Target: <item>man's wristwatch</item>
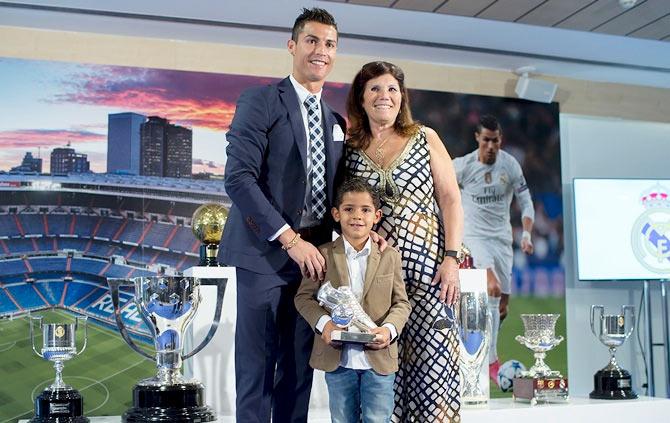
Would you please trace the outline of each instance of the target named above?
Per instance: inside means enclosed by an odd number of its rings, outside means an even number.
[[[453,258],[459,266],[463,262],[463,258],[460,251],[454,250],[446,250],[445,252],[445,256]]]

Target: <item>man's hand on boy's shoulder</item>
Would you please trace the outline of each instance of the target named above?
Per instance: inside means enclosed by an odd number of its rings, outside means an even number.
[[[289,228],[280,234],[277,240],[281,243],[282,247],[293,261],[298,264],[303,278],[308,278],[316,282],[324,281],[326,269],[326,262],[322,253],[312,244],[302,239],[296,232]]]
[[[385,326],[381,326],[383,327],[378,327],[370,330],[370,332],[376,335],[375,340],[371,343],[366,344],[366,348],[367,347],[371,349],[378,350],[388,347],[390,343],[391,339],[391,332],[389,328]]]

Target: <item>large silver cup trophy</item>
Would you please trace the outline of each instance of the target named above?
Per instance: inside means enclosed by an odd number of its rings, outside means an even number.
[[[352,327],[355,328],[351,332],[341,331],[333,331],[333,340],[343,342],[366,343],[373,342],[375,338],[374,334],[369,333],[370,330],[378,327],[376,323],[368,316],[363,309],[355,295],[349,286],[339,286],[337,289],[333,287],[330,281],[326,281],[319,289],[317,293],[317,300],[321,306],[330,312],[333,323],[337,326],[343,329]]]
[[[491,334],[491,319],[488,304],[488,296],[486,290],[481,291],[462,292],[460,300],[457,304],[456,311],[457,318],[456,325],[459,337],[460,352],[459,356],[460,372],[462,382],[461,399],[462,403],[466,405],[486,404],[490,395],[481,387],[480,378],[482,368],[488,357]]]
[[[555,326],[560,314],[521,314],[524,327],[524,336],[518,335],[514,339],[534,352],[535,363],[529,370],[523,373],[521,378],[515,378],[513,384],[514,398],[527,399],[533,404],[539,401],[568,400],[568,393],[567,378],[563,377],[558,371],[553,371],[544,361],[547,352],[561,343],[564,337],[555,335]]]
[[[39,356],[54,363],[56,374],[54,382],[41,393],[35,400],[35,415],[29,422],[34,423],[45,423],[49,422],[70,423],[82,423],[90,421],[83,414],[83,398],[77,390],[64,383],[62,376],[64,362],[71,359],[80,354],[85,350],[87,343],[87,316],[77,316],[74,323],[43,323],[43,316],[30,316],[30,336],[33,351]],[[76,333],[81,321],[83,322],[84,332],[84,341],[81,349],[77,351],[76,342]],[[38,350],[35,344],[35,337],[34,322],[37,322],[42,332],[42,347]]]
[[[226,280],[203,279],[192,277],[138,277],[130,279],[108,279],[115,313],[116,321],[122,336],[129,346],[142,355],[156,361],[158,371],[156,376],[141,381],[133,388],[133,406],[123,414],[123,422],[206,422],[216,420],[216,415],[211,408],[203,404],[204,390],[202,384],[194,380],[185,380],[181,373],[182,361],[193,356],[205,347],[217,330],[221,316],[221,307],[224,295]],[[207,335],[200,345],[187,354],[182,353],[185,331],[195,315],[201,302],[200,285],[218,285],[215,316]],[[138,311],[152,333],[156,355],[152,355],[137,346],[130,336],[121,317],[119,298],[119,288],[125,285],[134,286],[134,301]]]
[[[603,344],[609,348],[610,360],[608,364],[594,375],[594,389],[589,396],[598,399],[633,399],[638,397],[632,388],[632,380],[629,372],[619,367],[615,358],[616,348],[620,347],[633,331],[635,323],[635,308],[631,305],[622,305],[621,314],[615,315],[605,315],[603,305],[591,305],[590,324],[592,332]]]

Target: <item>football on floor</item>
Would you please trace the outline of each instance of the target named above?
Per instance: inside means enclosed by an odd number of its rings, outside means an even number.
[[[515,377],[522,377],[522,372],[526,371],[526,367],[522,363],[517,360],[512,359],[501,364],[498,373],[497,378],[500,389],[504,392],[508,392],[512,391],[513,387],[513,381]]]

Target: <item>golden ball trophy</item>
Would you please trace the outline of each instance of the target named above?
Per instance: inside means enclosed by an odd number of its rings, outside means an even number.
[[[517,335],[516,340],[534,352],[535,364],[520,377],[515,377],[513,381],[513,399],[529,400],[532,406],[540,402],[548,402],[552,401],[563,402],[568,401],[568,380],[557,371],[552,370],[544,361],[547,352],[562,342],[564,338],[555,334],[555,326],[560,314],[521,314],[525,332],[523,336]]]
[[[222,205],[213,203],[208,203],[200,206],[194,213],[192,217],[192,231],[196,238],[201,241],[200,252],[200,266],[219,266],[217,258],[219,245],[224,227],[228,217],[228,209]]]

